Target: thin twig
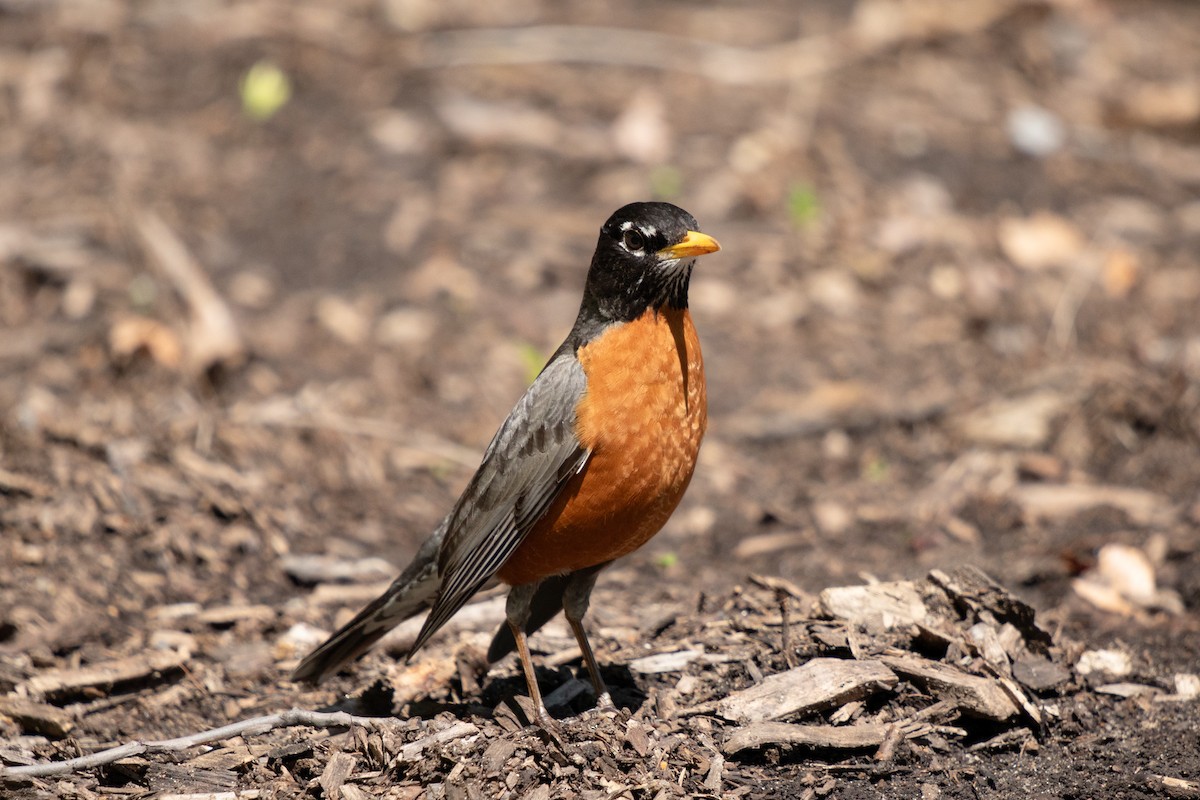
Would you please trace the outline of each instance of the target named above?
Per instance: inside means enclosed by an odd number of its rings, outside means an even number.
[[[539,26],[451,31],[422,37],[416,41],[416,65],[426,68],[491,65],[550,63],[581,63],[659,69],[700,75],[714,81],[731,84],[782,83],[833,70],[853,56],[837,36],[816,35],[787,43],[757,48],[748,48],[651,31],[589,26],[551,25]]]
[[[375,729],[390,727],[402,723],[399,719],[355,716],[344,712],[320,712],[294,708],[285,712],[248,719],[178,738],[145,742],[137,741],[67,760],[20,766],[0,767],[0,777],[43,777],[59,775],[112,763],[121,759],[148,753],[178,752],[196,746],[241,736],[262,734],[278,728],[304,725],[317,728],[360,726]]]
[[[928,0],[914,4],[885,34],[858,19],[835,33],[817,34],[777,44],[754,47],[744,47],[654,31],[599,26],[553,25],[447,31],[415,36],[408,43],[414,65],[423,68],[564,63],[576,63],[665,70],[701,76],[715,82],[734,85],[792,83],[824,75],[906,42],[974,33],[1031,3],[1027,0],[978,0],[970,5],[951,0]]]
[[[231,311],[210,280],[204,270],[179,237],[158,214],[150,210],[143,210],[133,216],[133,227],[150,263],[169,281],[191,310],[191,321],[187,345],[191,367],[198,373],[217,365],[236,366],[245,361],[246,349]]]

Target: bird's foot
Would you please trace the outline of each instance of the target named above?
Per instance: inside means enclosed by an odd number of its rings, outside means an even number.
[[[555,747],[561,752],[565,752],[564,729],[562,723],[552,717],[544,706],[540,706],[533,716],[533,725],[537,727],[542,738],[549,744]]]
[[[533,718],[533,723],[545,729],[556,732],[561,732],[561,724],[551,716],[544,705],[539,705],[536,709]]]
[[[596,710],[604,712],[620,712],[614,703],[609,692],[605,690],[598,695],[595,705]]]

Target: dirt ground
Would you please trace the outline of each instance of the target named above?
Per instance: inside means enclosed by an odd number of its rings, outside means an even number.
[[[147,755],[60,776],[0,781],[3,797],[91,797],[220,792],[262,797],[427,797],[1116,798],[1200,796],[1200,701],[1184,692],[1200,664],[1200,5],[1192,2],[872,0],[761,3],[335,0],[0,0],[0,765],[64,759],[129,741],[175,737],[294,707],[397,717],[389,728],[281,728],[207,749]],[[509,659],[484,676],[474,666],[498,616],[484,614],[442,635],[409,667],[383,647],[315,691],[285,681],[296,659],[385,585],[455,500],[496,425],[571,324],[598,225],[622,203],[658,197],[688,208],[724,248],[698,264],[691,300],[708,366],[711,425],[693,487],[663,534],[601,577],[589,625],[620,713],[591,711],[586,693],[553,710],[565,727],[560,743],[520,726],[523,682]],[[832,637],[814,598],[827,587],[907,579],[971,564],[1032,605],[1070,679],[1031,695],[1042,723],[951,722],[962,732],[901,741],[893,754],[781,745],[726,753],[735,724],[712,710],[725,696],[818,655],[857,653],[854,624]],[[533,639],[545,688],[570,687],[581,664],[563,627]],[[924,707],[925,691],[905,682],[888,698],[821,715],[893,720]],[[630,668],[640,657],[692,649],[707,655],[665,673]],[[1128,656],[1128,666],[1084,674],[1077,659],[1098,649]],[[272,108],[269,76],[262,63],[283,71],[291,97]],[[68,680],[94,666],[135,665],[89,683]]]

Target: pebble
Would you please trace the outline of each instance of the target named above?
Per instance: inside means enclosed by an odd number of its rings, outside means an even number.
[[[1014,109],[1009,113],[1006,122],[1006,128],[1010,141],[1016,150],[1026,155],[1038,158],[1049,156],[1062,148],[1066,138],[1066,129],[1060,117],[1045,108],[1033,105],[1025,105]]]

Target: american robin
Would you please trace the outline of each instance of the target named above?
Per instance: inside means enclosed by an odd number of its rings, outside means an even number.
[[[517,648],[539,724],[553,725],[540,694],[525,638],[562,610],[575,636],[601,705],[612,705],[582,623],[598,573],[612,561],[640,547],[661,529],[683,496],[692,476],[707,421],[706,389],[699,341],[688,311],[688,290],[695,257],[719,250],[718,241],[700,232],[693,216],[669,203],[634,203],[617,210],[602,227],[587,277],[579,314],[570,332],[495,434],[478,469],[454,507],[388,590],[301,662],[292,678],[316,683],[362,653],[398,623],[429,609],[409,658],[483,586],[496,579],[510,586],[505,619],[488,652],[490,662]]]

